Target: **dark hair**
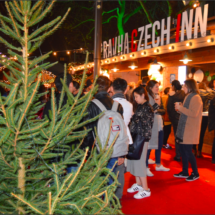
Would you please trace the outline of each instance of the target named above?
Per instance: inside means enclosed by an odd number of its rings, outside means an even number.
[[[200,82],[198,85],[198,88],[201,89],[207,90],[207,87],[205,83],[204,82]]]
[[[152,96],[153,99],[154,97],[154,95],[151,89],[157,84],[158,84],[158,82],[154,80],[151,80],[147,82],[146,89],[150,96]]]
[[[174,86],[174,90],[177,91],[177,90],[181,90],[182,87],[179,81],[178,80],[174,80],[173,82],[172,80],[172,86]]]
[[[137,108],[137,104],[138,105],[136,101],[135,102],[134,93],[140,94],[138,95],[143,95],[144,93],[145,97],[145,98],[148,102],[149,100],[149,98],[146,90],[145,87],[140,86],[136,88],[135,88],[132,93],[133,101],[133,111],[135,112]]]
[[[149,80],[150,80],[149,76],[144,76],[142,79],[142,84],[145,85],[146,85]]]
[[[108,77],[104,76],[99,76],[96,82],[96,85],[98,85],[98,91],[107,91],[109,88],[111,84],[111,82]]]
[[[210,81],[208,85],[208,87],[213,89],[214,88],[213,83],[215,80],[215,79],[214,79]]]
[[[92,85],[92,81],[89,79],[88,79],[85,84],[85,88],[87,88]]]
[[[64,74],[62,74],[58,75],[55,79],[55,85],[58,91],[62,91],[62,87],[63,87],[62,83],[60,79],[64,80]],[[66,76],[66,84],[69,88],[69,84],[72,82],[72,78],[71,75],[67,73]]]
[[[168,87],[164,89],[164,93],[166,96],[169,92],[170,90],[170,87]]]
[[[184,81],[184,82],[188,89],[188,93],[198,93],[199,95],[199,93],[196,81],[193,79],[188,79]]]
[[[73,85],[76,89],[77,91],[80,87],[80,84],[76,81],[72,81]]]
[[[112,86],[113,86],[114,91],[119,91],[124,93],[127,87],[127,81],[125,80],[120,78],[116,78],[113,82]]]

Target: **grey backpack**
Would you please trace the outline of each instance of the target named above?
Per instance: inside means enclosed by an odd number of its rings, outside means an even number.
[[[113,147],[113,153],[111,157],[117,157],[125,155],[128,153],[128,149],[129,139],[127,134],[127,130],[123,119],[121,115],[117,112],[118,105],[119,103],[115,101],[114,102],[111,110],[107,110],[103,104],[99,101],[99,100],[95,99],[91,101],[93,102],[99,107],[101,111],[104,111],[104,114],[99,118],[97,126],[97,132],[103,149],[104,147],[106,142],[109,134],[109,130],[111,121],[112,119],[112,123],[109,140],[107,146],[109,147],[113,142],[113,141],[118,133],[119,131],[119,135],[116,140]],[[98,150],[100,149],[97,146]]]

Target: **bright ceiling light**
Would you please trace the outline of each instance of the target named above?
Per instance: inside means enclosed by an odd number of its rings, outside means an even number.
[[[116,72],[120,69],[117,69],[115,66],[112,70],[115,72]]]
[[[182,61],[185,65],[186,64],[191,61],[192,61],[192,60],[188,58],[187,54],[185,54],[183,59],[178,61]]]
[[[138,67],[138,65],[137,67],[134,63],[130,66],[127,67],[130,68],[133,70]]]

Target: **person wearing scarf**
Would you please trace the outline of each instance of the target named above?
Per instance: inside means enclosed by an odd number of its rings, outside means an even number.
[[[174,177],[181,178],[186,178],[186,181],[193,181],[198,179],[199,175],[196,160],[194,155],[192,152],[193,145],[199,144],[200,131],[202,118],[202,111],[203,105],[201,97],[200,97],[196,82],[194,79],[189,79],[184,82],[183,89],[186,95],[183,105],[180,103],[175,102],[175,110],[179,112],[180,116],[176,134],[176,142],[179,143],[179,147],[182,159],[182,163],[183,167],[181,172],[177,174],[174,174]],[[189,176],[188,169],[188,165],[190,161],[190,163],[192,168],[192,172]]]

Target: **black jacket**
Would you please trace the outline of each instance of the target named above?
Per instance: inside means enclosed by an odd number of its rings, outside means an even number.
[[[83,143],[82,144],[81,148],[85,148],[88,147],[91,149],[94,142],[94,127],[98,128],[97,127],[98,118],[96,121],[89,123],[86,126],[87,129],[92,129],[92,131],[88,132],[88,134],[85,138]],[[98,92],[95,96],[95,99],[97,99],[105,106],[107,110],[111,110],[112,106],[114,102],[112,98],[110,97],[106,91],[100,91],[102,92]],[[101,110],[97,106],[95,103],[91,102],[90,103],[87,109],[88,114],[83,120],[85,121],[95,117],[101,113]],[[122,116],[123,118],[123,109],[121,105],[122,104],[119,104],[117,112],[119,112]]]
[[[185,96],[185,95],[184,91],[181,90],[177,91],[174,95],[170,96],[169,95],[167,106],[167,112],[169,116],[169,118],[172,124],[178,124],[178,122],[180,115],[175,109],[175,104],[176,102],[180,102],[183,103]]]
[[[144,137],[145,139],[145,141],[149,141],[151,138],[152,131],[152,127],[154,122],[154,113],[152,108],[148,101],[141,105],[140,104],[138,105],[134,115],[132,117],[130,127],[131,134],[138,134]]]
[[[211,101],[209,106],[208,125],[208,130],[210,131],[215,130],[215,96]]]
[[[209,107],[210,100],[212,100],[214,95],[213,93],[202,89],[198,90],[200,91],[200,96],[202,100],[203,104],[203,112],[204,112],[208,111]]]

